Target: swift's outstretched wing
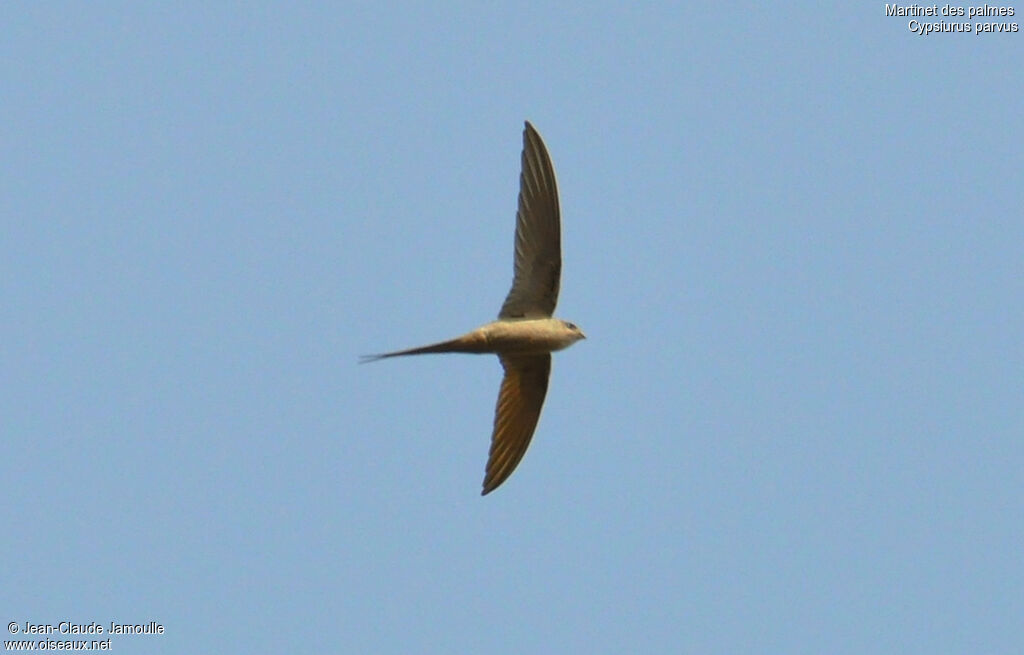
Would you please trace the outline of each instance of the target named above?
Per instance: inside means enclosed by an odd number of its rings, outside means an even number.
[[[482,493],[486,495],[502,484],[513,472],[527,450],[540,416],[547,389],[551,365],[551,354],[524,356],[500,356],[505,373],[501,386],[495,412],[494,427]]]
[[[499,313],[499,319],[549,317],[553,314],[559,293],[561,266],[560,215],[555,174],[549,155],[540,136],[530,123],[526,122],[523,135],[522,165],[515,236],[513,284]]]

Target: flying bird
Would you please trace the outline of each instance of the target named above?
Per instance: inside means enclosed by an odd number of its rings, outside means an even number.
[[[535,128],[527,120],[524,130],[514,248],[514,279],[496,320],[454,339],[426,346],[362,357],[363,362],[401,356],[435,353],[496,353],[504,370],[496,407],[491,444],[481,495],[486,495],[502,484],[514,471],[527,449],[537,425],[548,386],[552,352],[561,350],[586,337],[575,324],[552,317],[559,293],[561,269],[560,215],[555,173],[547,149]]]

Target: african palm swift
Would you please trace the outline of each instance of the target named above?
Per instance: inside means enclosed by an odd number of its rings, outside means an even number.
[[[559,291],[561,270],[560,215],[555,175],[551,161],[541,137],[530,123],[525,122],[514,249],[514,277],[512,285],[496,320],[452,340],[421,347],[364,357],[363,361],[430,353],[495,353],[505,370],[496,406],[491,445],[482,490],[484,496],[500,486],[514,471],[527,449],[539,419],[548,384],[552,352],[565,348],[586,337],[575,324],[552,317]]]

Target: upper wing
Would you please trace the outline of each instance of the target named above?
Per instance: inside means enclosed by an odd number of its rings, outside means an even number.
[[[546,393],[551,365],[551,354],[526,356],[500,356],[505,373],[500,390],[495,413],[494,428],[482,493],[486,495],[502,484],[514,471],[527,449],[537,424]]]
[[[526,121],[523,136],[522,165],[515,236],[514,277],[512,286],[499,313],[499,318],[532,318],[549,317],[553,314],[559,292],[561,267],[560,216],[556,180],[552,164],[541,137],[530,123]]]

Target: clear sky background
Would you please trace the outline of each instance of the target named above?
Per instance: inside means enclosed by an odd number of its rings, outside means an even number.
[[[162,623],[163,637],[113,637],[116,652],[563,653],[1024,653],[1024,33],[915,35],[881,3],[692,5],[409,3],[203,3],[6,3],[0,13],[0,426],[2,430],[0,616],[5,622]],[[479,497],[501,369],[494,356],[421,357],[359,366],[358,355],[447,339],[494,318],[509,287],[523,119],[534,122],[552,152],[562,195],[564,266],[559,316],[579,324],[590,338],[556,355],[547,402],[533,444],[516,473],[492,495]]]

